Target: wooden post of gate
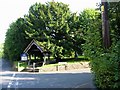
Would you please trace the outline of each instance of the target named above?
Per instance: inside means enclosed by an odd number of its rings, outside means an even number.
[[[59,66],[63,66],[62,65],[66,68],[64,69],[67,70],[67,62],[58,62],[58,64],[56,67],[58,72],[59,70]]]
[[[33,72],[35,72],[35,64],[37,63],[33,63]]]

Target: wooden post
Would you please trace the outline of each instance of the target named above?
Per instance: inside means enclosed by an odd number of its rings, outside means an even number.
[[[35,64],[37,63],[33,63],[33,72],[35,72]]]
[[[30,65],[31,55],[29,55],[28,63],[28,67]]]
[[[34,58],[36,61],[36,55],[34,53]]]
[[[31,60],[31,55],[29,53],[29,60]]]
[[[48,52],[48,61],[50,61],[50,54]]]
[[[102,17],[102,28],[103,32],[102,30],[103,38],[103,43],[105,48],[109,48],[110,46],[110,38],[109,27],[108,14],[108,4],[107,0],[103,0],[105,1],[101,0],[102,6],[101,5]]]
[[[19,73],[19,68],[20,64],[19,61],[17,67]]]
[[[43,66],[42,64],[43,67],[46,63],[46,56],[44,56]]]

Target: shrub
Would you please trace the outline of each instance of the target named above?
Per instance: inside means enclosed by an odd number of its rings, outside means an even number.
[[[84,32],[85,30],[84,34],[85,44],[83,46],[85,56],[89,58],[91,61],[91,69],[94,75],[94,78],[96,86],[101,89],[116,89],[120,88],[120,33],[119,35],[120,31],[119,32],[120,28],[119,26],[120,20],[120,16],[115,16],[117,12],[113,13],[114,12],[110,12],[113,14],[110,17],[109,22],[110,20],[110,31],[111,45],[108,49],[104,48],[103,43],[102,37],[102,33],[101,24],[102,24],[100,19],[97,17],[96,16],[96,20],[92,20],[89,25],[86,31],[85,29]],[[110,10],[112,10],[111,8]]]

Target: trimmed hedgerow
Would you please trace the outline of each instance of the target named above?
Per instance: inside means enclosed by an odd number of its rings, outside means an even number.
[[[102,35],[102,29],[100,29],[101,27],[101,21],[100,19],[96,17],[96,20],[91,21],[91,24],[90,24],[88,29],[87,30],[83,30],[85,31],[84,34],[85,34],[84,38],[85,40],[85,44],[83,46],[85,56],[87,56],[91,61],[91,69],[94,75],[94,78],[96,86],[101,89],[116,89],[120,88],[120,25],[119,27],[120,20],[120,16],[115,17],[117,16],[114,15],[118,12],[111,13],[113,14],[110,14],[111,17],[109,21],[110,21],[110,31],[111,45],[108,49],[104,48],[103,44]]]

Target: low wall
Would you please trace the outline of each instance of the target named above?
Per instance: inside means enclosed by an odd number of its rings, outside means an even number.
[[[70,64],[71,63],[64,65],[55,66],[45,67],[41,67],[39,70],[39,72],[47,72],[58,71],[62,71],[71,70],[78,69],[89,68],[90,66],[89,67],[89,62],[76,62],[78,63],[74,63]]]

